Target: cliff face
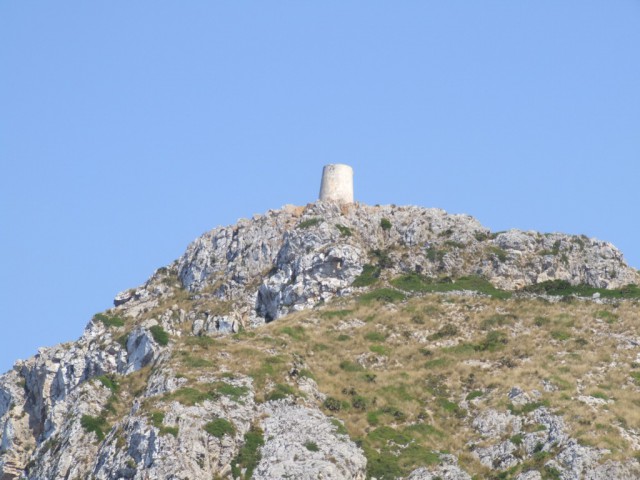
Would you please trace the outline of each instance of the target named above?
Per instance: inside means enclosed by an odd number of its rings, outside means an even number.
[[[320,202],[304,207],[291,206],[208,232],[193,242],[179,260],[155,272],[145,285],[117,295],[114,308],[93,318],[78,341],[44,349],[0,377],[0,479],[239,478],[470,478],[466,471],[512,471],[522,479],[539,477],[553,470],[562,478],[580,478],[587,470],[593,478],[635,478],[637,465],[621,452],[608,458],[604,448],[582,445],[556,411],[538,400],[541,393],[510,388],[524,379],[517,376],[502,387],[475,385],[476,398],[487,397],[486,404],[466,399],[470,388],[448,385],[444,394],[422,377],[413,383],[418,392],[393,399],[388,392],[400,372],[413,379],[430,355],[423,355],[417,365],[406,349],[451,348],[465,344],[482,359],[463,358],[489,365],[525,327],[512,319],[491,327],[496,344],[467,343],[485,328],[472,323],[491,310],[496,316],[528,301],[539,311],[532,294],[508,293],[558,279],[600,295],[638,282],[638,274],[611,244],[580,236],[514,231],[492,233],[469,216],[416,207],[338,205]],[[600,318],[602,338],[616,338],[616,345],[632,345],[636,340],[625,331],[615,332]],[[631,325],[637,302],[621,299],[625,313],[611,313]],[[602,299],[591,299],[575,310],[602,312]],[[355,343],[360,328],[376,345]],[[463,360],[458,359],[430,366],[434,372]],[[431,408],[446,401],[457,406],[439,412]],[[442,431],[451,414],[457,431]],[[396,331],[409,313],[417,320]],[[629,438],[636,438],[633,427],[620,426]],[[586,380],[567,396],[584,393]],[[358,379],[340,377],[343,372],[354,372]],[[505,398],[516,410],[504,411]],[[399,403],[409,410],[393,413]]]

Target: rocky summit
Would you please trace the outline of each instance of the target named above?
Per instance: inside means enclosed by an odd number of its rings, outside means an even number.
[[[0,377],[0,479],[374,479],[451,480],[480,479],[640,479],[640,350],[639,321],[640,277],[612,244],[583,236],[513,230],[493,233],[472,217],[424,208],[317,202],[304,207],[289,206],[210,231],[194,241],[177,261],[156,271],[144,285],[117,294],[113,308],[93,316],[79,340],[41,350]]]

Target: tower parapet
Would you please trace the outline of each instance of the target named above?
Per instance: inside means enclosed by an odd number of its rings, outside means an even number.
[[[319,199],[322,201],[329,201],[336,202],[341,204],[354,202],[353,184],[353,168],[344,164],[330,164],[323,167],[323,171]]]

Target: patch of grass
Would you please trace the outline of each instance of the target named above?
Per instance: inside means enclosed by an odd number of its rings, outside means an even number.
[[[425,368],[430,369],[435,369],[441,367],[443,367],[450,364],[451,362],[449,359],[445,358],[437,358],[435,359],[429,360],[424,364]]]
[[[534,325],[536,325],[538,327],[542,327],[548,325],[550,322],[549,318],[540,316],[539,316],[534,319]]]
[[[106,327],[123,327],[125,324],[124,320],[121,317],[108,315],[101,313],[97,313],[99,314],[94,315],[93,320],[102,322]]]
[[[609,400],[609,396],[604,393],[605,392],[601,392],[597,391],[599,392],[595,392],[590,395],[591,397],[601,399],[607,401]]]
[[[163,327],[159,325],[154,325],[149,329],[154,339],[158,344],[162,346],[166,346],[169,342],[169,334],[165,331]]]
[[[571,334],[565,330],[556,329],[551,331],[550,334],[553,339],[560,341],[565,341],[571,338]]]
[[[215,437],[220,439],[226,435],[232,436],[236,432],[235,428],[233,424],[227,420],[223,418],[218,418],[208,423],[204,426],[204,430],[209,434]]]
[[[371,352],[381,355],[388,355],[388,349],[381,345],[373,345],[369,347],[369,348]]]
[[[341,235],[345,237],[349,237],[352,236],[352,232],[350,228],[340,224],[336,224],[336,228],[340,231]]]
[[[237,455],[231,462],[232,476],[236,479],[241,478],[245,480],[250,479],[261,458],[260,448],[264,445],[264,436],[262,430],[256,427],[252,427],[244,436],[244,442]],[[241,474],[244,469],[244,476]]]
[[[408,475],[408,473],[418,466],[426,466],[435,464],[439,462],[439,455],[428,448],[416,442],[422,434],[419,430],[396,430],[390,427],[384,426],[376,429],[369,433],[363,443],[363,449],[367,458],[367,477],[375,477],[381,480],[391,480]]]
[[[619,318],[620,317],[616,314],[606,310],[601,310],[597,312],[596,313],[596,318],[599,319],[604,320],[606,323],[611,324],[616,323]]]
[[[331,420],[332,426],[333,424],[336,428],[336,433],[340,435],[348,435],[348,432],[345,427],[343,423],[339,420],[335,418],[332,418]]]
[[[356,278],[352,284],[352,286],[357,287],[364,287],[369,286],[375,284],[378,280],[381,273],[381,269],[379,267],[368,264],[363,266],[361,274]]]
[[[359,372],[364,370],[364,368],[359,364],[348,360],[344,360],[340,362],[339,367],[343,370],[347,372]]]
[[[456,279],[444,278],[438,279],[428,278],[416,273],[401,276],[391,281],[392,285],[402,290],[417,292],[444,292],[466,290],[474,291],[497,298],[503,299],[510,298],[510,292],[497,289],[488,281],[478,276],[469,276]]]
[[[275,385],[273,389],[265,398],[266,401],[271,401],[280,400],[288,397],[289,396],[295,396],[295,390],[289,385],[280,383]]]
[[[487,251],[491,254],[497,257],[500,262],[503,263],[507,260],[508,256],[507,252],[501,248],[497,246],[487,246]]]
[[[299,325],[293,326],[287,326],[280,329],[281,333],[289,336],[294,340],[300,341],[306,339],[305,331],[303,326]]]
[[[353,310],[345,309],[341,310],[334,310],[324,311],[320,313],[321,318],[329,319],[336,318],[345,318],[349,316],[353,313]]]
[[[386,288],[382,288],[380,289],[374,290],[368,293],[361,295],[359,299],[361,303],[367,304],[376,301],[387,303],[403,302],[406,298],[405,294],[397,290]]]
[[[219,394],[230,398],[236,401],[245,396],[249,392],[249,388],[245,386],[238,386],[234,385],[224,382],[220,382],[215,384],[213,388]]]
[[[389,219],[385,218],[382,218],[380,222],[380,225],[383,230],[387,231],[391,229],[392,225]]]
[[[305,229],[316,226],[322,222],[323,221],[322,219],[318,217],[314,217],[303,221],[298,224],[296,228],[301,229]]]
[[[165,426],[163,423],[165,415],[164,413],[159,411],[154,411],[156,412],[152,412],[150,416],[153,426],[159,429],[160,435],[165,435],[169,434],[175,437],[179,436],[178,435],[179,431],[178,427]]]
[[[364,338],[369,341],[374,342],[383,342],[386,340],[387,336],[383,333],[375,331],[371,332],[369,332],[364,335]]]
[[[449,400],[445,398],[437,398],[437,404],[446,412],[452,414],[457,418],[462,418],[466,416],[466,410],[462,409],[458,404]]]
[[[304,445],[306,449],[312,452],[317,452],[320,450],[316,442],[309,440],[305,442]]]
[[[340,334],[337,338],[337,342],[338,341],[342,342],[351,340],[351,337],[348,335],[344,334]]]
[[[202,368],[209,368],[214,366],[213,362],[209,360],[187,354],[184,352],[180,352],[186,354],[181,357],[181,362],[187,367],[195,369]]]
[[[469,392],[466,397],[466,400],[469,401],[474,400],[472,399],[478,398],[483,396],[483,392],[478,390],[474,390],[474,391]]]
[[[97,417],[85,414],[81,418],[81,425],[84,430],[89,433],[94,432],[99,442],[103,441],[105,437],[104,431],[108,428],[108,426],[105,418],[101,416]]]
[[[512,405],[514,404],[510,403],[506,406],[510,412],[515,415],[525,415],[532,412],[537,409],[541,407],[549,407],[549,402],[545,400],[540,402],[532,402],[524,404],[520,406]]]
[[[212,391],[204,391],[190,387],[184,387],[164,395],[163,399],[167,401],[177,401],[182,404],[188,406],[192,406],[203,402],[207,400],[215,400],[216,396]]]
[[[431,247],[426,250],[426,257],[429,261],[434,262],[441,262],[445,256],[448,252],[447,250],[442,249],[438,249],[434,247]]]
[[[513,325],[514,321],[517,318],[513,315],[495,314],[482,321],[480,328],[484,330],[489,330],[496,327],[501,327],[509,325]]]
[[[524,435],[520,433],[511,437],[510,440],[514,445],[519,446],[523,443],[524,436],[522,436]]]
[[[106,387],[114,393],[118,392],[119,386],[119,385],[117,381],[113,375],[102,375],[98,377],[97,378],[97,379],[100,383]]]

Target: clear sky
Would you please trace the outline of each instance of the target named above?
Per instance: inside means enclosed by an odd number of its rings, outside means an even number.
[[[0,11],[0,371],[8,370],[15,359],[33,355],[38,347],[76,339],[93,314],[109,307],[116,292],[141,284],[157,268],[179,257],[189,242],[210,228],[290,203],[307,204],[317,197],[322,166],[327,163],[350,163],[356,171],[356,198],[367,203],[414,204],[474,215],[494,231],[514,228],[583,233],[613,242],[633,266],[640,267],[638,182],[640,177],[640,0],[548,0],[344,1],[84,1],[44,2],[3,0]]]

